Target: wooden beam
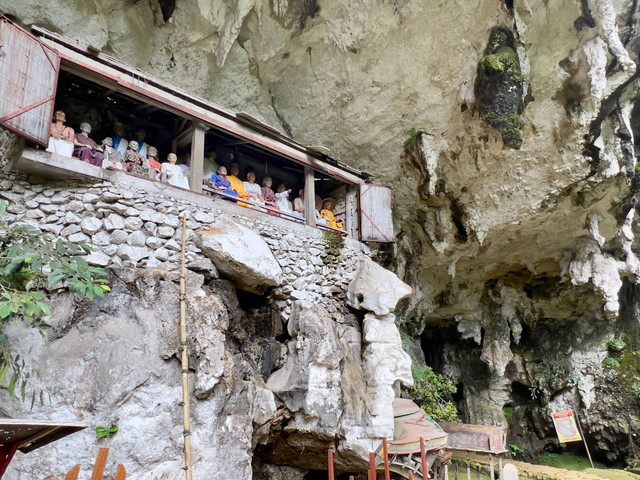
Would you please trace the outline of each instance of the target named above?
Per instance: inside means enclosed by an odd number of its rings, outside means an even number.
[[[204,160],[205,132],[206,132],[204,123],[199,122],[193,122],[193,131],[191,145],[191,155],[189,177],[190,189],[197,193],[202,193],[203,162]]]
[[[362,177],[352,169],[346,166],[335,166],[316,157],[305,147],[283,136],[274,138],[242,124],[233,112],[182,91],[102,53],[96,57],[90,56],[79,50],[72,40],[35,26],[33,32],[42,36],[41,41],[59,52],[62,59],[62,66],[65,70],[81,77],[176,114],[199,120],[247,142],[258,145],[278,155],[351,184],[363,183]]]
[[[309,167],[305,167],[305,184],[304,191],[305,195],[304,202],[306,224],[313,227],[316,227],[316,222],[315,213],[316,209],[315,202],[315,193],[314,170]]]

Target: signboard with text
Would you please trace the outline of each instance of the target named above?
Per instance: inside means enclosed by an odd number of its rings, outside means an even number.
[[[561,412],[552,414],[554,424],[560,443],[564,443],[583,440],[582,439],[578,429],[575,416],[573,411],[566,412]]]

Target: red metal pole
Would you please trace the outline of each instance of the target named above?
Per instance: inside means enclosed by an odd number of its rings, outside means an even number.
[[[428,466],[426,456],[426,451],[423,437],[420,437],[420,443],[421,459],[422,471],[422,475],[425,480],[429,478],[428,473]]]
[[[329,480],[335,480],[334,465],[334,453],[333,449],[329,449],[328,454],[328,468]]]
[[[373,451],[372,453],[371,451],[369,460],[370,466],[368,477],[368,480],[376,480],[376,475],[377,477],[376,470],[376,455]]]
[[[385,480],[391,480],[390,475],[390,471],[388,453],[388,446],[386,437],[384,438],[383,439],[383,450],[384,458],[385,476]]]
[[[18,448],[19,443],[17,442],[8,447],[2,446],[0,448],[0,480],[5,472],[14,455]]]

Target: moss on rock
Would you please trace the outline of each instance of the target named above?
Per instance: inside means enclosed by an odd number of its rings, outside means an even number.
[[[524,107],[524,78],[521,72],[519,60],[512,35],[504,29],[493,29],[485,55],[478,63],[475,90],[478,108],[489,125],[502,134],[502,138],[505,146],[516,149],[522,146],[524,122],[521,117]]]

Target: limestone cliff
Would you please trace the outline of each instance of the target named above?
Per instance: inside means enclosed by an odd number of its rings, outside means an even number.
[[[554,443],[548,414],[555,409],[579,409],[598,456],[613,461],[622,457],[640,407],[634,394],[640,373],[634,354],[638,349],[638,261],[636,143],[638,127],[636,63],[639,49],[638,2],[626,0],[478,0],[439,2],[400,0],[370,2],[363,0],[240,0],[225,2],[168,1],[106,2],[25,0],[19,3],[0,0],[0,9],[27,25],[36,24],[85,40],[119,58],[224,106],[249,112],[304,143],[327,145],[336,158],[370,173],[375,180],[393,185],[397,243],[381,256],[416,293],[403,307],[415,334],[420,334],[428,363],[453,378],[462,387],[461,404],[468,421],[510,424],[514,437],[538,450]],[[477,83],[479,70],[510,74],[502,85]],[[509,51],[491,48],[490,39],[496,30],[505,32]],[[623,340],[627,349],[617,352],[608,346],[613,338]],[[475,97],[488,91],[494,103]]]

